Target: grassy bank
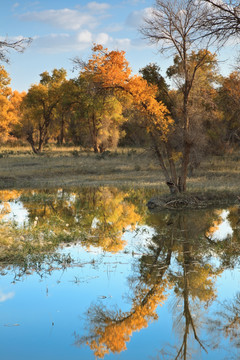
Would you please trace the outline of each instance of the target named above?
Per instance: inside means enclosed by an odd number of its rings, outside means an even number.
[[[0,189],[13,188],[34,188],[83,186],[88,185],[96,186],[100,185],[117,186],[133,186],[158,187],[160,191],[167,192],[167,190],[161,170],[156,160],[152,157],[151,153],[142,149],[119,149],[114,152],[110,152],[100,155],[92,152],[80,151],[79,148],[50,148],[44,151],[43,155],[34,155],[29,148],[25,147],[13,148],[0,148]],[[240,151],[220,157],[213,157],[203,160],[200,166],[188,180],[188,190],[192,193],[200,192],[203,193],[216,193],[240,195]]]

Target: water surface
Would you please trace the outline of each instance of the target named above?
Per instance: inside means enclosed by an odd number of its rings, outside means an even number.
[[[1,358],[5,360],[25,359],[93,359],[97,358],[116,359],[240,359],[240,263],[240,216],[238,207],[195,210],[168,211],[152,214],[146,209],[146,203],[152,192],[144,189],[132,190],[101,187],[68,190],[24,191],[1,191],[0,262],[0,306]]]

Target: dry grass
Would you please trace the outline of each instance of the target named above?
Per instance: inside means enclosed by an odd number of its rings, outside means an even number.
[[[33,155],[29,147],[19,147],[11,148],[0,148],[0,188],[29,188],[64,187],[89,185],[96,186],[101,185],[124,186],[138,186],[157,187],[163,191],[167,191],[163,176],[157,162],[153,159],[151,154],[141,149],[119,149],[115,152],[99,155],[92,152],[80,151],[79,148],[48,148],[41,156]],[[240,194],[240,152],[232,154],[228,154],[223,157],[214,157],[205,160],[195,172],[188,182],[188,188],[190,192],[228,192],[236,194]]]

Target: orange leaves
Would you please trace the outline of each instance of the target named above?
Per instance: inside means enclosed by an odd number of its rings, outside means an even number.
[[[17,122],[17,114],[15,110],[15,106],[18,106],[22,99],[18,92],[12,92],[11,88],[9,87],[10,81],[8,74],[2,66],[0,66],[0,136],[2,140],[6,139],[11,129],[11,125]]]
[[[240,73],[237,71],[235,71],[231,73],[228,78],[225,78],[223,84],[223,89],[232,100],[233,104],[234,102],[238,104],[239,104],[240,90]]]
[[[101,45],[95,45],[93,48],[93,55],[84,68],[81,74],[86,77],[90,76],[95,83],[99,86],[107,90],[120,90],[124,93],[130,94],[133,100],[133,104],[145,115],[146,123],[145,125],[148,130],[159,130],[163,138],[165,138],[173,121],[169,116],[169,112],[164,104],[160,103],[156,100],[157,91],[157,87],[147,84],[149,83],[140,76],[131,76],[131,70],[127,61],[126,60],[124,51],[108,51],[108,49],[104,49]]]
[[[108,51],[108,49],[104,49],[101,45],[95,45],[93,48],[93,56],[88,62],[84,69],[84,74],[94,76],[94,81],[101,83],[103,87],[114,87],[123,86],[128,79],[131,73],[131,70],[128,63],[125,58],[125,51]]]
[[[147,120],[146,126],[149,131],[153,130],[157,130],[161,132],[163,139],[169,131],[169,127],[173,124],[173,121],[169,115],[169,111],[163,103],[159,103],[156,99],[157,87],[153,85],[149,85],[147,81],[140,76],[133,76],[125,86],[125,90],[131,94],[137,107],[144,113]]]
[[[134,300],[132,308],[129,313],[123,313],[119,312],[111,317],[107,316],[106,317],[104,326],[96,326],[94,332],[96,336],[95,339],[87,343],[97,358],[102,358],[111,351],[114,353],[119,353],[127,349],[126,343],[129,341],[133,333],[147,327],[149,322],[157,319],[157,315],[156,310],[157,306],[162,305],[166,298],[164,292],[167,285],[166,279],[159,284],[150,289],[145,289],[142,294],[141,298],[137,297]]]

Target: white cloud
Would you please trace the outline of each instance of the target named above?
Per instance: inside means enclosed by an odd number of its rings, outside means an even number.
[[[126,26],[127,25],[131,27],[137,28],[142,25],[143,21],[145,18],[149,18],[152,16],[152,12],[153,8],[149,7],[138,11],[133,11],[132,14],[131,12],[127,18],[126,22]]]
[[[106,27],[105,26],[105,31],[110,32],[118,32],[123,30],[124,28],[125,27],[121,24],[115,23],[113,23],[111,24]]]
[[[97,21],[95,17],[89,14],[81,12],[77,10],[73,10],[65,8],[66,9],[52,10],[47,10],[39,12],[29,12],[20,16],[20,19],[26,21],[37,21],[45,23],[57,27],[64,29],[73,30],[79,30],[82,26],[87,26],[91,29],[97,25]]]
[[[112,38],[106,33],[100,33],[96,36],[95,41],[97,44],[106,45],[108,43],[110,42],[108,41],[112,41]]]
[[[110,4],[106,3],[99,3],[95,1],[91,2],[89,2],[86,6],[88,9],[94,12],[100,12],[105,11],[110,8]]]
[[[92,38],[92,34],[91,32],[87,30],[82,30],[84,31],[79,32],[77,36],[77,38],[78,42],[83,43],[90,43],[94,40]]]
[[[90,49],[93,43],[100,44],[107,47],[122,50],[126,50],[133,46],[134,46],[129,38],[113,38],[108,34],[104,32],[95,34],[85,29],[81,31],[76,34],[49,34],[45,36],[35,36],[31,48],[32,50],[36,50],[39,52],[49,54],[57,54],[71,52],[78,52],[84,50]]]
[[[120,50],[125,50],[129,48],[130,48],[131,44],[131,39],[127,38],[122,38],[124,39],[116,39],[115,41],[116,47]]]
[[[12,6],[12,10],[14,10],[18,7],[19,7],[20,4],[16,2],[16,4],[15,2]]]
[[[15,293],[14,292],[10,292],[5,294],[0,290],[0,302],[4,302],[9,299],[13,298],[15,295]]]
[[[95,43],[99,43],[100,44],[108,47],[109,49],[126,50],[130,48],[132,44],[131,41],[131,39],[127,38],[113,38],[109,36],[109,35],[105,33],[100,33],[102,34],[98,34],[95,39]]]
[[[125,4],[129,5],[129,4],[133,5],[137,5],[142,3],[146,3],[146,0],[125,0],[121,3],[124,5],[127,5]]]
[[[85,49],[89,47],[89,43],[85,41],[82,41],[82,40],[80,35],[80,39],[78,38],[79,34],[75,35],[63,34],[50,34],[45,36],[39,37],[35,37],[34,40],[32,44],[32,48],[34,48],[39,52],[47,54],[56,54],[69,52],[76,51],[80,51]]]

